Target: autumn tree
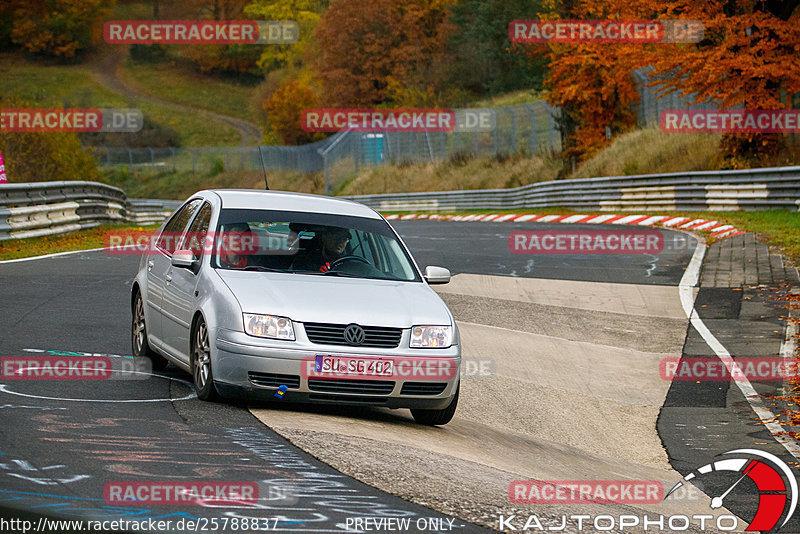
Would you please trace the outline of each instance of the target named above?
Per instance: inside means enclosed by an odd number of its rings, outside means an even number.
[[[745,0],[721,2],[696,2],[685,0],[668,0],[660,3],[659,13],[665,18],[684,18],[701,20],[704,24],[704,39],[697,44],[685,45],[669,44],[645,47],[639,51],[638,63],[652,65],[663,84],[666,93],[675,91],[682,95],[698,94],[697,101],[709,99],[718,101],[721,107],[733,107],[739,105],[746,109],[780,109],[791,108],[791,99],[800,89],[800,0]],[[723,154],[734,159],[761,158],[777,151],[783,143],[783,134],[728,134],[723,137],[722,146]]]
[[[115,0],[4,0],[0,5],[0,40],[3,33],[15,45],[33,53],[63,58],[72,58],[77,54],[94,46],[102,37],[103,24],[110,16]]]
[[[184,55],[194,62],[201,72],[209,73],[257,75],[261,72],[258,67],[258,61],[262,52],[265,47],[251,44],[205,44],[201,45],[189,45],[184,47]],[[248,0],[205,0],[197,9],[197,18],[215,20],[240,20],[245,17],[244,10]]]
[[[489,95],[524,89],[540,88],[544,74],[544,62],[542,57],[532,61],[517,52],[522,46],[510,42],[508,35],[508,22],[517,19],[531,19],[544,9],[539,0],[509,0],[497,1],[475,0],[461,0],[450,7],[448,22],[453,26],[446,46],[450,57],[447,82],[475,94]]]
[[[543,54],[549,59],[550,73],[546,82],[549,102],[564,107],[568,154],[583,158],[605,145],[604,132],[606,125],[618,131],[633,125],[630,105],[638,98],[630,75],[633,70],[650,65],[662,88],[661,95],[675,90],[682,95],[697,94],[696,101],[715,100],[723,107],[741,105],[749,109],[777,109],[789,106],[791,95],[800,91],[800,23],[799,0],[734,0],[706,2],[683,0],[547,0],[548,18],[581,19],[685,19],[702,21],[705,27],[704,38],[699,43],[615,44],[552,44],[530,48],[528,53],[537,56]],[[775,150],[781,139],[774,134],[725,135],[722,147],[726,155],[754,155]]]
[[[283,143],[289,145],[294,145],[306,143],[321,139],[322,135],[304,131],[301,124],[301,116],[303,111],[318,106],[318,99],[315,92],[307,82],[300,80],[289,80],[280,86],[264,104],[264,108],[268,115],[269,126],[280,136]]]
[[[322,14],[328,6],[328,0],[255,0],[244,8],[245,15],[254,20],[277,21],[296,21],[300,31],[298,42],[283,45],[275,44],[265,47],[261,54],[259,61],[259,66],[266,71],[288,68],[299,68],[313,35],[314,30]]]
[[[398,96],[398,89],[417,87],[420,94],[426,94],[430,82],[431,68],[439,63],[438,59],[444,47],[446,36],[443,32],[447,10],[454,0],[333,0],[317,26],[314,36],[320,49],[317,57],[316,68],[323,85],[325,104],[335,106],[377,106],[392,99],[392,93]]]

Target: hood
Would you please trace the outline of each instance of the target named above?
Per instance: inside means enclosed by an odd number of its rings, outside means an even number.
[[[425,283],[338,277],[332,276],[216,270],[220,276],[232,291],[245,313],[260,313],[284,316],[298,322],[316,322],[342,324],[356,323],[367,326],[381,326],[407,328],[419,324],[434,324],[445,325],[451,323],[449,311],[438,295]]]

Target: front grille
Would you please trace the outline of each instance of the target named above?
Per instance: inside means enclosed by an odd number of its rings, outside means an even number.
[[[340,345],[349,345],[345,339],[344,334],[344,330],[349,325],[341,324],[311,323],[304,323],[305,330],[309,340],[313,343],[317,344]],[[387,348],[394,348],[399,345],[402,334],[402,329],[389,327],[362,326],[365,334],[365,340],[360,346],[366,347]]]
[[[269,373],[253,372],[249,372],[248,375],[250,382],[256,385],[264,387],[277,387],[284,385],[292,389],[299,389],[300,383],[300,377],[297,375],[288,375]]]
[[[360,394],[383,395],[389,395],[393,390],[395,385],[395,381],[355,380],[347,380],[329,379],[325,380],[315,379],[308,379],[308,388],[313,391],[317,391],[329,393],[345,393]]]
[[[447,383],[417,382],[407,382],[402,386],[401,393],[403,395],[418,395],[422,396],[425,395],[432,396],[441,394],[447,386]]]

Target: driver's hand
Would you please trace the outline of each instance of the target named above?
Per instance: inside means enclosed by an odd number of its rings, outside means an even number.
[[[319,271],[324,273],[325,272],[329,271],[331,268],[331,266],[329,262],[325,262],[320,268]]]

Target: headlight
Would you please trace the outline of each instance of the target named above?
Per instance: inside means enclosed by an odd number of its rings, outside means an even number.
[[[285,317],[257,314],[244,313],[244,328],[246,333],[253,336],[268,338],[287,340],[295,340],[292,322],[291,319]]]
[[[411,330],[410,348],[446,348],[452,345],[452,326],[413,326]]]

